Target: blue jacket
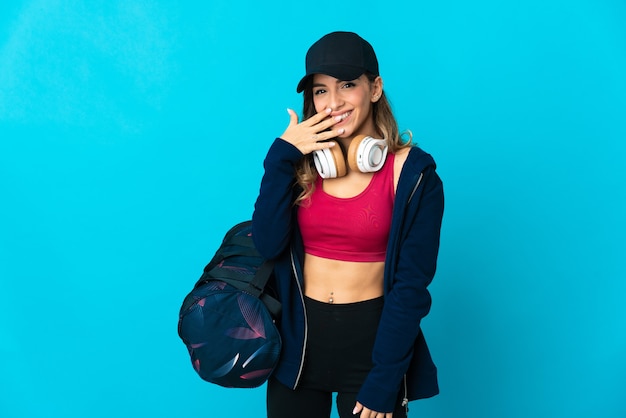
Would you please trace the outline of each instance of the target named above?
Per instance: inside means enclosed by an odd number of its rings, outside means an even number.
[[[420,326],[420,320],[428,314],[432,299],[427,288],[435,274],[444,204],[442,183],[436,172],[434,159],[418,147],[412,147],[398,181],[384,271],[384,292],[385,302],[373,351],[373,366],[356,399],[366,407],[379,412],[392,412],[401,389],[409,400],[430,397],[438,394],[437,370],[432,360]],[[297,148],[278,137],[270,148],[264,162],[265,170],[252,219],[253,237],[256,247],[264,257],[275,260],[274,281],[271,285],[282,303],[282,318],[277,322],[283,341],[281,357],[273,376],[288,387],[294,388],[298,385],[304,362],[304,348],[307,342],[307,325],[303,296],[303,276],[302,271],[304,251],[296,216],[297,207],[293,202],[299,191],[294,175],[294,166],[304,156]]]

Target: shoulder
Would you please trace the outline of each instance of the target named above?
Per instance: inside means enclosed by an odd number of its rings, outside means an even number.
[[[415,145],[410,147],[402,167],[406,171],[421,172],[430,167],[436,170],[436,163],[432,155],[427,152],[418,146]]]
[[[400,149],[395,155],[396,160],[394,164],[394,177],[396,189],[397,190],[398,184],[406,183],[407,182],[412,183],[414,177],[427,171],[431,172],[435,172],[437,167],[434,158],[428,153],[416,145]]]
[[[397,151],[394,155],[394,191],[397,187],[401,172],[408,157],[411,149],[411,147],[404,147]]]
[[[400,168],[400,170],[403,166],[410,152],[413,147],[404,147],[395,152],[395,166]]]
[[[432,156],[416,145],[406,147],[402,148],[395,153],[394,170],[394,178],[396,190],[403,173],[407,176],[412,177],[412,175],[423,173],[428,168],[436,169],[436,163]]]

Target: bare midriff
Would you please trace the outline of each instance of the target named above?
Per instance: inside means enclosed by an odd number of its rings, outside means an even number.
[[[373,299],[383,295],[384,262],[357,262],[337,260],[319,257],[309,254],[305,254],[304,267],[304,291],[306,296],[312,299],[328,303],[351,303]]]

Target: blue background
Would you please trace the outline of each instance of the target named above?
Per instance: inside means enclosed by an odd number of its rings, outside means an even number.
[[[264,416],[264,390],[226,390],[201,381],[195,374],[176,332],[178,308],[229,226],[251,216],[267,148],[288,122],[287,107],[302,108],[295,86],[303,72],[305,50],[319,37],[332,30],[356,30],[375,46],[389,94],[402,129],[411,129],[420,145],[435,156],[447,195],[438,274],[432,285],[433,308],[423,325],[440,371],[441,396],[411,403],[411,416],[437,418],[626,417],[626,352],[625,171],[626,105],[626,4],[623,0],[378,2],[300,3],[214,0],[208,2],[35,0],[0,3],[0,417],[97,417]]]

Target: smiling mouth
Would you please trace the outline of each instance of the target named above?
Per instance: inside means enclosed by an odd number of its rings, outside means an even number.
[[[339,115],[341,117],[341,121],[343,121],[351,115],[352,111],[348,111],[343,114]]]

